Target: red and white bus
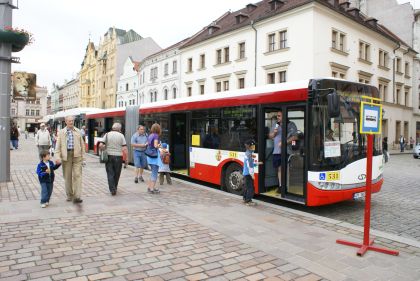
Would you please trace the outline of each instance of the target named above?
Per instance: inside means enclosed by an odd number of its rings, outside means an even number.
[[[254,139],[257,144],[254,156],[255,162],[264,162],[255,171],[255,193],[270,196],[311,206],[318,206],[356,198],[365,191],[366,137],[358,133],[360,96],[369,96],[378,97],[378,90],[373,86],[329,78],[266,85],[261,87],[214,93],[173,100],[162,101],[140,106],[117,109],[86,115],[90,140],[110,130],[113,122],[122,122],[125,135],[128,143],[138,124],[144,125],[149,129],[154,122],[159,123],[163,130],[161,139],[168,143],[173,158],[171,165],[172,171],[201,181],[219,185],[222,189],[232,193],[241,194],[243,186],[242,168],[244,155],[244,142],[248,139]],[[290,143],[281,147],[281,177],[273,165],[273,155],[274,141],[268,135],[277,124],[277,114],[280,110],[283,114],[281,143]],[[383,182],[383,160],[379,138],[375,137],[373,165],[373,192],[378,192]],[[290,122],[294,123],[295,130],[288,129]],[[91,144],[90,149],[96,151],[96,142]]]

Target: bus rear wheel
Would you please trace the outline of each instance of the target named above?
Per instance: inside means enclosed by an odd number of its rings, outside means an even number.
[[[242,168],[239,164],[233,163],[228,166],[226,170],[225,177],[225,186],[227,191],[234,194],[241,195],[243,194],[243,181],[244,183],[242,172]]]

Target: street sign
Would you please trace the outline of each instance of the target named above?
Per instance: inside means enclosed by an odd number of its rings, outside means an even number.
[[[360,107],[360,134],[381,134],[382,114],[382,105],[377,103],[365,102],[362,101]]]

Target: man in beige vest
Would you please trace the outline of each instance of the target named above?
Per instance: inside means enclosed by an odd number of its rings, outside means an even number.
[[[84,162],[85,154],[85,145],[84,140],[79,130],[74,127],[74,116],[69,116],[64,119],[67,126],[59,131],[57,140],[55,153],[56,159],[56,163],[62,163],[63,169],[63,173],[67,198],[67,201],[73,201],[73,203],[82,203],[81,195],[82,191],[81,189],[82,179],[82,166]]]

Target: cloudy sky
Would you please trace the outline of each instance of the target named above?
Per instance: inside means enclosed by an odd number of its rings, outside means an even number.
[[[21,57],[21,64],[13,65],[11,70],[32,72],[37,74],[37,85],[46,86],[50,89],[53,82],[63,84],[64,79],[70,80],[80,69],[84,54],[89,38],[97,45],[100,38],[111,26],[123,29],[132,29],[144,37],[152,37],[163,49],[195,33],[229,10],[235,11],[250,3],[259,2],[247,0],[215,0],[207,1],[199,0],[157,1],[121,0],[115,1],[93,0],[19,0],[19,9],[13,11],[13,26],[26,29],[34,34],[35,42],[16,55]],[[398,0],[399,3],[411,2],[416,8],[420,8],[420,0]]]

